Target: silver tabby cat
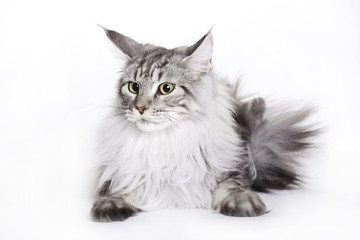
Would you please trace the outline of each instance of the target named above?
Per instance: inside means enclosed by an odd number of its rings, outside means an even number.
[[[97,198],[91,210],[91,216],[96,221],[121,221],[142,211],[173,207],[190,208],[207,208],[231,216],[259,216],[268,212],[265,205],[255,191],[267,192],[273,189],[286,189],[295,186],[300,182],[296,171],[297,157],[308,150],[312,145],[309,140],[317,134],[317,130],[304,125],[303,122],[313,111],[307,107],[297,111],[278,113],[267,108],[263,99],[257,98],[246,102],[238,97],[237,84],[232,84],[217,75],[212,68],[213,37],[210,31],[192,46],[168,49],[148,44],[140,44],[128,37],[114,31],[103,28],[110,40],[119,48],[126,58],[120,77],[114,111],[104,124],[100,144],[100,153],[101,163],[97,191]]]

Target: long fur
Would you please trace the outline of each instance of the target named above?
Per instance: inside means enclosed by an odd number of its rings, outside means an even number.
[[[294,110],[290,107],[282,106],[270,107],[266,107],[263,99],[259,98],[249,102],[237,104],[237,112],[235,117],[240,127],[241,135],[245,142],[248,153],[248,157],[254,162],[257,174],[256,178],[252,185],[253,190],[264,192],[268,192],[274,190],[290,189],[299,186],[302,181],[299,171],[300,164],[299,160],[308,154],[311,149],[315,147],[314,139],[321,131],[312,124],[306,124],[306,122],[315,111],[314,107],[306,106],[298,110]]]
[[[213,40],[210,32],[192,46],[172,49],[167,49],[147,44],[142,45],[127,37],[114,31],[104,29],[112,42],[128,57],[120,79],[118,94],[111,116],[104,122],[99,148],[100,172],[97,189],[98,197],[92,209],[93,218],[99,221],[122,220],[142,210],[149,210],[172,207],[195,208],[211,208],[226,215],[237,216],[258,216],[267,212],[265,205],[260,198],[253,190],[266,192],[272,189],[285,189],[299,184],[299,176],[296,170],[299,157],[311,147],[311,140],[318,132],[303,123],[313,111],[307,107],[293,112],[269,108],[261,98],[245,101],[237,96],[237,87],[215,73],[211,67]],[[160,88],[164,84],[172,84],[173,92],[166,94],[161,93]],[[130,89],[131,84],[137,84],[138,93]]]
[[[169,207],[198,208],[210,208],[211,200],[211,193],[215,188],[218,179],[222,173],[232,171],[238,167],[242,144],[241,140],[234,130],[235,122],[232,116],[231,97],[228,93],[228,86],[220,79],[213,81],[216,76],[212,76],[198,92],[197,98],[204,98],[200,102],[207,102],[208,107],[203,106],[202,112],[185,121],[178,122],[172,127],[168,128],[164,131],[144,132],[124,117],[118,114],[118,109],[112,114],[117,116],[108,119],[104,125],[101,144],[99,150],[103,170],[98,186],[99,191],[105,182],[110,179],[111,183],[110,187],[112,195],[121,196],[125,195],[132,204],[144,210],[150,210]],[[208,92],[213,92],[215,97],[209,98]]]

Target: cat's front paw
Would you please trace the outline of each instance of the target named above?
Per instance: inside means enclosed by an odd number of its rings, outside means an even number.
[[[121,198],[116,198],[104,197],[95,201],[91,210],[91,216],[94,221],[104,222],[115,221],[122,221],[134,215],[140,211],[136,208],[128,203],[127,203]]]
[[[243,191],[239,192],[233,192],[228,195],[222,202],[220,208],[220,213],[228,216],[247,217],[259,216],[264,214],[268,212],[264,203],[256,193],[251,191]]]

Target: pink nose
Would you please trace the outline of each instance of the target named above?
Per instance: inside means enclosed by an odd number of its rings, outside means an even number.
[[[146,109],[143,105],[142,107],[135,106],[135,108],[140,112],[138,113],[143,114]]]

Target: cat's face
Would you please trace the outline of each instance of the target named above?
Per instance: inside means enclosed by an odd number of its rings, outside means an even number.
[[[171,125],[176,126],[178,122],[191,115],[192,105],[196,103],[191,100],[193,89],[196,85],[193,74],[189,71],[181,63],[181,58],[178,56],[172,56],[166,51],[159,51],[155,48],[155,51],[146,58],[143,56],[128,63],[120,80],[119,95],[119,99],[122,106],[126,108],[125,115],[128,120],[135,123],[139,128],[145,131],[151,131],[165,128]],[[161,52],[161,55],[156,55]]]
[[[178,124],[185,119],[192,118],[195,111],[201,108],[202,103],[197,97],[198,93],[203,90],[202,85],[203,76],[207,74],[211,66],[212,38],[210,32],[193,46],[177,48],[171,50],[149,45],[142,45],[127,37],[118,33],[105,29],[108,36],[115,44],[128,58],[122,73],[119,84],[118,99],[121,111],[127,120],[135,124],[140,129],[147,132],[165,129],[169,127],[178,127]]]

